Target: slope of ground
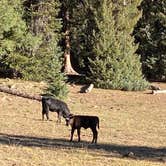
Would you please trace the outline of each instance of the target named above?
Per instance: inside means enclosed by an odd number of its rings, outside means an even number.
[[[91,93],[79,93],[81,87],[74,85],[69,87],[70,92],[68,98],[65,100],[73,114],[96,115],[100,117],[100,126],[98,144],[96,145],[91,145],[92,135],[91,131],[82,129],[81,132],[82,143],[77,143],[77,134],[74,135],[74,142],[72,143],[68,141],[70,136],[70,128],[65,126],[65,122],[64,119],[60,125],[56,123],[57,118],[55,113],[50,113],[50,117],[52,121],[41,121],[41,104],[40,102],[18,97],[3,93],[0,93],[0,166],[53,166],[51,165],[61,166],[69,165],[76,166],[90,166],[92,165],[105,166],[109,165],[114,166],[145,166],[150,166],[165,165],[166,159],[166,94],[158,94],[154,95],[150,94],[150,91],[136,92],[127,92],[115,90],[111,90],[93,89]],[[0,82],[1,85],[7,85],[31,94],[40,94],[44,87],[44,83],[25,82],[18,80],[8,80],[2,79]],[[153,83],[164,89],[166,89],[166,83]]]

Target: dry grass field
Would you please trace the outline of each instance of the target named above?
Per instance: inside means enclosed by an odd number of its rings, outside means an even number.
[[[69,142],[70,132],[70,127],[65,126],[65,122],[63,118],[61,125],[56,123],[57,118],[56,113],[50,113],[50,117],[51,121],[41,121],[41,104],[40,102],[14,96],[0,92],[0,166],[94,166],[162,166],[166,165],[166,94],[158,94],[154,95],[150,94],[150,91],[136,92],[128,92],[112,90],[93,89],[91,93],[78,93],[81,87],[76,85],[69,85],[69,89],[70,91],[68,97],[65,101],[67,103],[73,114],[96,115],[100,117],[100,125],[98,143],[97,145],[90,143],[92,139],[92,134],[90,130],[81,129],[81,142],[77,143],[77,134],[74,135],[74,142]],[[7,85],[13,88],[32,94],[40,94],[42,91],[44,83],[25,82],[18,80],[10,80],[0,79],[0,85]],[[166,89],[166,83],[154,83],[155,85],[159,85],[162,89]]]

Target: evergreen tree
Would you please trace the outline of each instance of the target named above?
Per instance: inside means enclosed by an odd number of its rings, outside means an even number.
[[[94,33],[95,40],[95,44],[93,46],[93,57],[89,57],[90,61],[90,67],[89,80],[94,83],[97,87],[118,89],[131,90],[142,90],[147,86],[147,82],[143,78],[141,70],[141,64],[138,57],[135,53],[137,47],[134,43],[134,39],[131,35],[132,32],[137,19],[138,19],[139,14],[136,9],[137,5],[138,5],[138,1],[131,2],[124,6],[123,3],[114,2],[113,4],[111,0],[103,0],[95,16],[97,25],[99,32]]]
[[[70,22],[71,28],[70,26],[71,44],[71,53],[73,58],[73,62],[76,67],[79,68],[76,70],[80,70],[81,73],[87,74],[89,64],[88,57],[91,57],[93,54],[92,50],[94,42],[95,39],[93,33],[95,32],[93,31],[98,31],[98,28],[96,24],[95,17],[95,11],[97,11],[100,5],[100,1],[98,0],[94,1],[90,0],[86,0],[82,1],[75,0],[75,1],[71,7],[71,17]]]
[[[58,0],[37,0],[33,1],[29,0],[24,3],[24,4],[27,8],[29,12],[29,14],[24,16],[26,19],[29,25],[31,32],[35,35],[33,36],[37,36],[41,38],[41,42],[38,48],[34,48],[31,52],[31,60],[29,64],[29,71],[33,72],[32,76],[34,77],[30,79],[40,80],[44,80],[43,79],[47,81],[49,85],[48,89],[45,91],[50,94],[61,97],[66,95],[67,91],[67,89],[65,83],[65,76],[61,73],[62,63],[62,52],[58,44],[61,37],[60,31],[61,29],[61,21],[58,17],[60,6],[60,4]]]
[[[143,72],[148,79],[165,80],[166,80],[166,1],[164,0],[143,0],[140,6],[140,8],[143,12],[142,17],[137,24],[134,33],[136,40],[136,42],[140,44],[139,45],[137,52],[141,55],[141,60],[142,64]]]
[[[98,31],[94,31],[93,33],[93,37],[95,38],[93,47],[92,48],[92,56],[88,58],[90,62],[89,69],[90,67],[89,79],[95,83],[95,86],[105,88],[116,88],[112,83],[115,79],[114,74],[116,69],[118,69],[118,59],[117,57],[119,52],[118,47],[116,47],[118,44],[116,40],[114,27],[115,23],[113,15],[112,16],[113,8],[112,3],[105,0],[101,2],[100,10],[99,8],[98,11],[95,16],[95,12],[94,15],[96,26],[98,27]]]
[[[61,97],[66,95],[67,91],[65,83],[65,77],[61,72],[62,56],[62,52],[58,44],[60,37],[61,20],[57,18],[58,16],[60,6],[59,1],[49,0],[37,0],[33,1],[29,0],[24,1],[18,0],[13,1],[7,0],[2,0],[0,3],[0,17],[1,15],[0,23],[0,62],[6,65],[7,67],[12,68],[22,73],[24,79],[31,80],[39,81],[43,80],[48,83],[48,88],[46,92],[53,95]]]
[[[64,69],[65,73],[69,75],[80,75],[76,72],[83,73],[86,74],[88,70],[87,71],[88,61],[88,57],[92,55],[90,54],[91,50],[93,41],[93,32],[96,27],[92,10],[93,10],[99,6],[100,2],[99,0],[95,1],[89,0],[60,0],[61,4],[62,4],[61,11],[61,15],[63,22],[63,26],[62,30],[64,35],[64,37],[61,43],[64,51],[65,62]],[[76,71],[72,67],[73,65],[76,70]]]
[[[28,60],[28,55],[26,51],[27,50],[33,45],[34,46],[41,41],[36,38],[33,37],[28,31],[26,24],[22,19],[23,13],[22,3],[21,0],[10,1],[8,0],[1,0],[0,3],[0,17],[1,15],[0,24],[0,62],[8,68],[11,68],[21,72],[24,73],[25,66],[29,59]]]

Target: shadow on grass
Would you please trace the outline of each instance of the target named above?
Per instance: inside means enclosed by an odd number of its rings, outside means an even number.
[[[156,148],[141,146],[129,146],[125,145],[107,144],[96,144],[98,145],[87,143],[89,142],[80,142],[82,143],[74,142],[69,142],[68,140],[64,139],[60,139],[44,138],[34,137],[19,135],[12,135],[8,134],[0,133],[0,144],[4,144],[9,145],[34,147],[47,148],[59,148],[74,149],[72,148],[88,149],[93,150],[99,152],[107,152],[105,153],[96,153],[96,155],[102,155],[108,157],[116,157],[121,158],[125,157],[138,160],[146,160],[157,161],[166,162],[166,147],[160,148]]]

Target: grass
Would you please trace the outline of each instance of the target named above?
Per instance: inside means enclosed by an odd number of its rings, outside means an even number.
[[[8,94],[0,93],[0,155],[0,166],[50,166],[54,165],[59,166],[89,166],[93,165],[104,166],[110,165],[115,166],[164,166],[166,159],[166,112],[165,108],[166,98],[166,94],[153,95],[148,93],[151,91],[137,92],[127,92],[112,90],[93,89],[91,93],[79,93],[81,86],[69,86],[70,93],[66,101],[73,114],[96,115],[100,117],[100,126],[98,144],[94,145],[90,144],[92,138],[92,134],[90,130],[81,129],[81,143],[77,143],[76,132],[74,136],[74,142],[69,142],[70,132],[70,128],[65,126],[64,119],[60,125],[56,123],[57,118],[55,113],[50,113],[50,117],[52,121],[41,121],[41,104],[40,102],[14,96]],[[36,94],[40,94],[44,86],[43,83],[24,82],[20,80],[9,80],[1,79],[0,84],[8,85],[28,93]],[[166,84],[162,83],[154,83],[161,87],[166,89]]]

